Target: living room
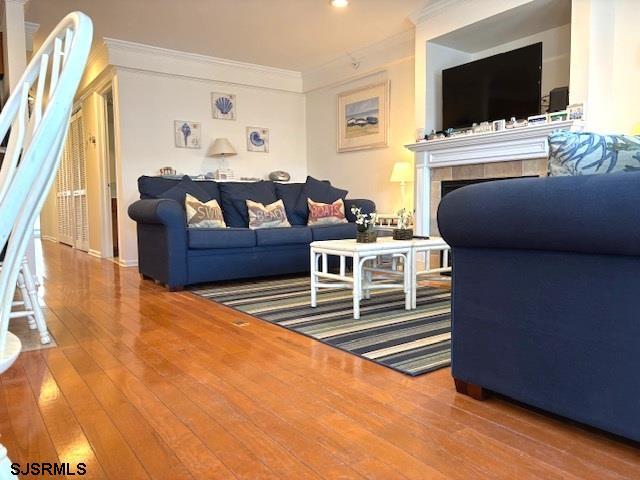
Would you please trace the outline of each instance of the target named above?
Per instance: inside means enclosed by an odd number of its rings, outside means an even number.
[[[3,155],[0,190],[3,211],[0,338],[0,478],[79,474],[97,478],[640,478],[640,384],[634,376],[640,332],[634,321],[638,230],[634,223],[640,140],[638,4],[635,0],[276,0],[156,1],[4,0],[3,5]]]

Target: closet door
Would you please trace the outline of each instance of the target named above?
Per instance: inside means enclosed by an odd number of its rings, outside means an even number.
[[[68,134],[61,158],[61,162],[57,177],[58,235],[58,241],[82,250],[87,251],[89,247],[88,236],[87,198],[86,187],[86,167],[84,137],[81,112],[72,115]]]

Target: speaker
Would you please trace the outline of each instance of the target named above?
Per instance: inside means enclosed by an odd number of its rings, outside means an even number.
[[[558,111],[565,110],[569,104],[569,87],[559,87],[550,91],[549,98],[549,102],[548,113],[556,112]]]

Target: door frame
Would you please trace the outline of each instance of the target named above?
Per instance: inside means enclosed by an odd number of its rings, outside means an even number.
[[[107,109],[107,94],[111,92],[113,104],[114,127],[113,131],[115,150],[116,177],[115,182],[116,198],[120,201],[118,146],[118,140],[119,136],[115,106],[116,87],[112,77],[97,89],[96,109],[98,120],[98,139],[100,163],[100,182],[101,236],[100,240],[102,257],[113,259],[114,248],[112,230],[112,215],[109,164],[109,147]],[[120,219],[118,217],[118,242],[121,243]],[[121,245],[118,245],[120,251]]]

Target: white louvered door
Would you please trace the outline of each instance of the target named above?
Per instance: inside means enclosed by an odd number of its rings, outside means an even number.
[[[81,111],[72,116],[69,130],[62,156],[57,178],[58,234],[59,241],[85,251],[89,250],[88,230],[85,146]]]

